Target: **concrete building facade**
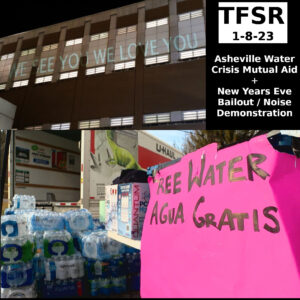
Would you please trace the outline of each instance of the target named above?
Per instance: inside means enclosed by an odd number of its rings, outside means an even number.
[[[22,33],[0,38],[0,96],[18,107],[13,128],[22,129],[78,129],[122,127],[137,129],[164,128],[189,128],[193,122],[193,128],[205,128],[206,108],[205,55],[206,43],[205,0],[146,0],[134,4]]]

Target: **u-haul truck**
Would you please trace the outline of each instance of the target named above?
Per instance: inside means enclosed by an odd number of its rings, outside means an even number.
[[[80,198],[84,207],[88,208],[93,215],[99,216],[99,202],[100,204],[100,213],[105,211],[105,185],[111,185],[113,180],[120,176],[121,171],[125,169],[142,169],[146,170],[148,167],[182,157],[183,155],[180,151],[144,131],[115,130],[117,131],[106,130],[106,131],[82,131],[81,168],[81,193]]]
[[[105,185],[110,185],[114,179],[120,176],[122,169],[138,169],[145,170],[149,167],[182,157],[182,153],[176,149],[144,131],[122,130],[88,130],[86,131],[13,131],[11,140],[8,169],[8,197],[10,201],[15,194],[35,195],[38,207],[56,211],[63,211],[76,208],[88,208],[95,218],[99,218],[99,207],[104,214],[105,192]]]

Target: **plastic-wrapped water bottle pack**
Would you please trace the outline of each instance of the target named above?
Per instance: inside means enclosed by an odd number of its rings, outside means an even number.
[[[118,294],[128,291],[136,291],[139,287],[139,277],[140,267],[139,255],[136,250],[108,237],[102,225],[95,223],[89,211],[85,209],[76,210],[60,213],[35,209],[35,196],[15,195],[13,199],[13,206],[5,211],[5,216],[1,217],[1,254],[0,258],[1,268],[1,298],[18,297],[26,298],[41,297],[47,298],[70,297],[75,297],[83,295],[86,289],[87,294],[92,296]],[[87,288],[83,283],[88,282]]]
[[[29,195],[15,195],[13,198],[13,208],[16,209],[35,209],[36,205],[36,200],[35,196]]]
[[[64,213],[64,217],[66,221],[66,229],[71,233],[76,232],[93,230],[94,229],[94,225],[92,216],[88,210],[86,209],[82,209],[78,210],[71,210]]]
[[[84,288],[83,279],[79,278],[80,279],[55,280],[57,281],[44,281],[42,285],[41,286],[41,294],[43,298],[59,298],[57,299],[66,298],[76,298],[80,297],[84,295]]]
[[[30,230],[35,231],[37,247],[44,256],[44,276],[40,283],[41,295],[46,298],[74,297],[81,296],[83,292],[82,281],[85,274],[84,267],[85,260],[80,253],[74,246],[74,241],[73,237],[81,236],[84,230],[93,230],[93,220],[91,215],[87,209],[69,211],[61,214],[50,212],[38,215],[33,215],[30,220]]]
[[[12,207],[5,211],[5,215],[1,217],[1,248],[0,253],[1,275],[1,298],[32,298],[37,296],[36,292],[35,271],[33,264],[33,260],[36,250],[34,238],[29,232],[28,227],[28,217],[35,212],[36,201],[34,196],[24,195],[14,195],[13,200]]]
[[[27,218],[25,215],[6,215],[1,217],[1,236],[2,238],[15,237],[23,236],[27,234],[28,233]]]
[[[37,211],[28,218],[29,220],[29,231],[32,232],[36,232],[54,230],[64,230],[65,228],[65,220],[63,216],[61,214],[54,212],[40,210],[38,211]]]
[[[36,285],[34,282],[32,285],[28,286],[13,288],[1,288],[1,298],[37,298]]]
[[[84,271],[84,258],[83,258],[80,253],[70,256],[60,256],[53,258],[45,260],[45,281],[63,280],[70,279],[75,279],[84,277],[85,272]]]
[[[80,252],[82,253],[83,249],[83,237],[84,237],[92,233],[94,231],[82,231],[80,232],[73,232],[72,235],[75,249]]]
[[[6,265],[1,268],[1,287],[4,288],[9,288],[22,287],[30,285],[32,285],[34,281],[34,268],[32,263],[22,263],[18,264]]]
[[[11,237],[9,238],[1,237],[1,252],[0,261],[1,265],[5,265],[14,264],[25,262],[25,263],[30,262],[33,258],[35,252],[35,248],[33,238],[31,235],[25,235],[23,236]]]
[[[44,254],[45,258],[49,258],[54,256],[73,255],[75,252],[73,241],[73,239],[70,233],[66,230],[58,231],[50,230],[52,231],[45,231],[43,235],[43,240]]]
[[[89,235],[85,235],[82,239],[82,253],[86,258],[104,260],[102,259],[107,259],[114,255],[116,255],[124,252],[124,245],[108,237],[106,231],[99,231],[97,232],[93,232]]]
[[[140,287],[140,268],[139,253],[135,252],[133,253],[129,253],[117,255],[110,257],[110,259],[100,261],[100,260],[87,259],[86,264],[86,276],[88,280],[89,284],[89,291],[91,296],[97,296],[104,295],[108,296],[112,294],[121,294],[127,292],[139,291]]]

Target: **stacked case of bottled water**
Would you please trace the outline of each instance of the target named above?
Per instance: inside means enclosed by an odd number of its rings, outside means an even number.
[[[129,248],[126,254],[125,263],[126,272],[127,276],[127,287],[129,292],[133,291],[133,292],[141,290],[140,289],[140,270],[141,266],[140,257],[140,250],[137,250],[133,248]]]
[[[18,297],[31,297],[56,298],[81,296],[86,293],[92,296],[108,296],[112,294],[117,295],[127,292],[139,290],[139,282],[140,266],[139,251],[109,238],[102,226],[96,225],[89,211],[85,209],[69,211],[64,213],[59,213],[35,209],[35,201],[33,197],[15,195],[12,208],[6,210],[5,215],[1,219],[1,298]],[[89,290],[84,290],[86,285]]]
[[[135,291],[139,291],[140,285],[140,261],[139,250],[127,246],[112,239],[107,236],[107,232],[102,230],[103,231],[93,232],[82,236],[81,246],[83,256],[86,257],[86,275],[88,280],[88,284],[90,296],[100,296],[119,295],[128,292]]]
[[[82,236],[81,244],[83,257],[86,257],[86,274],[88,282],[89,294],[93,296],[116,294],[120,294],[126,291],[126,281],[125,270],[123,267],[123,260],[121,259],[125,249],[123,244],[109,238],[106,231],[101,230],[89,233]]]
[[[43,295],[45,298],[62,297],[71,297],[82,296],[84,292],[83,284],[84,274],[84,258],[82,257],[78,243],[78,235],[85,231],[93,231],[93,220],[91,214],[85,209],[73,210],[60,215],[64,222],[64,227],[59,229],[44,232],[43,238],[43,242],[45,261],[45,277],[43,289]]]
[[[1,298],[14,298],[18,297],[25,298],[37,298],[35,276],[35,271],[33,262],[33,258],[35,250],[35,245],[33,237],[29,234],[27,219],[26,215],[31,214],[35,207],[35,200],[34,196],[20,195],[15,195],[13,199],[13,206],[7,211],[7,215],[1,217],[1,254],[0,258],[1,268]]]
[[[80,252],[76,252],[72,236],[67,229],[67,222],[64,214],[47,211],[37,211],[29,217],[29,229],[35,238],[37,247],[37,253],[35,257],[36,261],[36,265],[38,270],[39,284],[41,295],[45,298],[50,298],[71,297],[82,296],[82,279],[84,276],[84,260]]]
[[[43,296],[43,290],[45,275],[45,261],[44,236],[53,231],[62,231],[65,227],[65,223],[64,219],[60,214],[52,212],[45,210],[35,210],[28,218],[28,222],[29,230],[35,240],[36,244],[36,253],[34,257],[34,263],[36,272],[36,276],[38,289],[38,296]],[[47,254],[48,249],[46,249]]]

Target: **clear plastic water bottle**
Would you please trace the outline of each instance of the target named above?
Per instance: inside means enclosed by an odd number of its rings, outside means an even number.
[[[133,266],[132,253],[126,253],[126,264],[128,273],[131,274],[133,273]]]
[[[37,253],[34,255],[33,262],[35,273],[35,278],[38,280],[44,279],[45,275],[45,270],[44,257],[41,253]]]
[[[111,288],[111,280],[108,278],[101,278],[99,279],[100,285],[99,290],[100,294],[106,295],[106,296],[110,295],[112,291]]]
[[[140,273],[140,254],[138,253],[133,253],[132,256],[132,260],[133,268],[132,272],[135,273]]]
[[[49,263],[50,259],[45,258],[44,261],[45,277],[45,281],[50,281],[51,279],[51,274],[49,266]]]
[[[79,278],[79,264],[77,260],[75,255],[68,257],[68,278],[76,279]]]
[[[101,261],[102,267],[102,277],[105,278],[110,278],[112,276],[111,271],[112,271],[111,268],[111,261],[110,259],[106,259]]]
[[[101,261],[97,260],[94,265],[94,268],[95,274],[97,277],[102,275],[102,265]]]
[[[98,284],[98,280],[96,279],[92,280],[90,282],[90,292],[91,296],[98,296],[98,288],[99,290]]]
[[[77,264],[78,272],[78,277],[76,278],[83,278],[85,274],[84,265],[85,260],[84,259],[81,255],[82,254],[75,254],[74,260],[75,258],[75,263]]]
[[[112,292],[116,294],[121,294],[125,292],[126,292],[127,287],[126,280],[126,276],[120,276],[118,277],[113,277],[112,280]]]
[[[37,232],[32,233],[35,244],[36,248],[36,252],[42,255],[44,255],[44,251],[43,238],[43,232],[41,231],[37,231]]]
[[[45,280],[48,281],[53,281],[57,279],[56,272],[57,274],[57,267],[56,263],[54,259],[45,259],[44,263],[45,273]]]
[[[127,271],[126,269],[125,254],[120,254],[119,265],[119,272],[121,276],[125,275],[126,276]]]
[[[90,280],[100,277],[101,275],[102,277],[102,266],[100,261],[99,260],[89,259],[85,259],[85,275],[89,281]]]
[[[57,282],[51,281],[44,281],[42,285],[42,293],[43,297],[48,298],[49,298],[50,295],[52,295],[52,297],[55,297],[55,293],[54,284],[54,282],[56,286],[57,284]]]
[[[29,196],[31,197],[30,202],[30,208],[35,209],[36,207],[36,200],[35,196],[31,195],[33,196]]]
[[[118,260],[116,256],[114,256],[110,258],[110,276],[114,277],[118,277],[119,274],[117,273],[119,273],[118,270],[119,272],[118,267]]]
[[[21,203],[20,195],[16,194],[15,194],[13,198],[12,205],[13,203],[12,207],[17,209],[20,208],[20,201]]]
[[[56,257],[54,260],[56,267],[56,279],[61,280],[65,280],[69,278],[69,258],[65,256],[59,256],[61,257]]]

